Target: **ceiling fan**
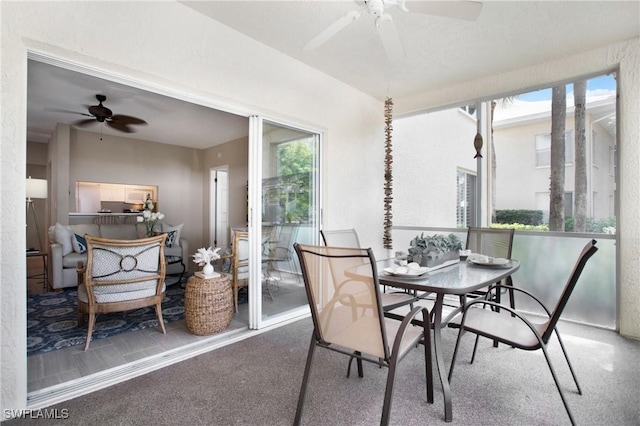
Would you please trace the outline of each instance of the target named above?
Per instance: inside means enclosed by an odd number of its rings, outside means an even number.
[[[146,121],[139,118],[125,115],[114,115],[111,110],[103,105],[106,100],[106,95],[97,94],[96,97],[100,105],[88,106],[88,113],[77,113],[91,118],[81,120],[73,124],[80,126],[86,126],[95,122],[104,123],[117,130],[127,133],[131,133],[136,132],[134,128],[130,127],[130,125],[147,125]]]
[[[478,1],[451,0],[447,1],[401,0],[354,0],[360,7],[347,13],[321,32],[305,45],[303,49],[308,51],[316,49],[338,34],[342,30],[362,16],[364,11],[373,17],[381,42],[390,61],[394,62],[405,57],[405,51],[392,18],[387,10],[393,7],[397,8],[404,12],[441,16],[464,20],[473,21],[477,19],[482,9],[482,3]]]

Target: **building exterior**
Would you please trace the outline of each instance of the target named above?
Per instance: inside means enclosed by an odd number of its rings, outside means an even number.
[[[514,209],[543,210],[543,223],[548,223],[549,207],[550,145],[551,113],[550,101],[524,102],[516,100],[514,103],[498,104],[493,122],[497,169],[496,190],[496,209]],[[600,220],[615,216],[615,163],[616,146],[615,123],[615,95],[587,99],[585,135],[586,139],[587,177],[588,184],[587,217]],[[575,162],[575,132],[573,106],[567,110],[565,129],[565,217],[574,216]]]

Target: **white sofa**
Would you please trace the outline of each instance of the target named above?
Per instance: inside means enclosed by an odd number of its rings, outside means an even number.
[[[83,261],[86,265],[87,257],[86,251],[81,253],[82,239],[77,239],[76,235],[82,237],[86,234],[115,239],[137,239],[145,236],[145,226],[141,223],[135,224],[87,224],[65,225],[57,224],[49,228],[49,235],[50,249],[48,254],[49,284],[54,289],[78,286],[76,269],[78,261]],[[184,271],[183,266],[188,265],[189,255],[187,240],[180,238],[181,227],[171,227],[163,225],[163,232],[169,229],[178,231],[175,237],[176,240],[171,247],[165,246],[165,256],[182,257],[182,263],[171,263],[167,265],[167,274],[179,274]]]

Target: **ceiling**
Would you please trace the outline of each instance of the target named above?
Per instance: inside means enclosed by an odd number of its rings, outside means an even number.
[[[397,28],[406,56],[399,60],[389,61],[376,31],[372,16],[366,13],[318,48],[310,51],[302,49],[308,42],[339,18],[363,4],[357,1],[301,1],[201,1],[181,3],[260,42],[381,100],[388,96],[399,98],[533,65],[640,35],[640,2],[594,1],[484,1],[478,20],[468,21],[438,16],[404,12],[394,7],[387,8]],[[148,126],[136,126],[136,133],[124,134],[97,123],[83,129],[92,131],[197,148],[205,148],[247,136],[248,119],[96,77],[30,60],[28,82],[28,136],[30,141],[48,142],[56,123],[72,123],[88,118],[76,113],[86,113],[89,105],[97,105],[95,94],[106,94],[104,105],[117,114],[136,116],[147,121]]]
[[[88,106],[99,105],[95,94],[104,94],[107,99],[102,105],[112,110],[114,115],[127,115],[137,117],[146,121],[148,125],[132,126],[136,133],[123,133],[112,129],[107,125],[96,122],[80,128],[87,131],[175,145],[202,149],[248,136],[248,119],[243,117],[187,102],[101,78],[74,71],[34,60],[29,60],[28,65],[27,115],[28,141],[48,143],[57,123],[72,124],[90,118],[81,114],[88,114]]]

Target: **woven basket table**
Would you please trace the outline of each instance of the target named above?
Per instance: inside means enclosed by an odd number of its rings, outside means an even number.
[[[187,327],[191,333],[198,335],[207,335],[217,333],[226,329],[229,325],[233,316],[234,307],[232,290],[229,279],[227,275],[222,274],[220,277],[212,278],[203,278],[196,276],[192,276],[188,280],[185,292],[185,318]]]

